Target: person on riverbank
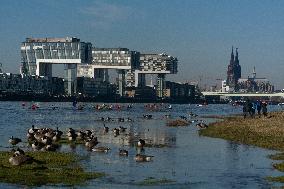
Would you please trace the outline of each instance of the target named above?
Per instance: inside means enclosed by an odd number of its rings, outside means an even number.
[[[256,106],[257,111],[259,118],[261,116],[261,112],[262,106],[260,101],[257,101]]]
[[[262,112],[265,117],[267,116],[267,103],[265,102],[263,103],[262,104]]]
[[[244,120],[247,116],[248,112],[246,104],[244,104],[243,107],[243,114]]]

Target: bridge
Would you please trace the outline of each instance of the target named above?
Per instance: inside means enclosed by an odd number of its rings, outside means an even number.
[[[284,97],[284,93],[234,93],[218,92],[207,92],[205,91],[201,93],[205,96],[217,96],[234,97]]]

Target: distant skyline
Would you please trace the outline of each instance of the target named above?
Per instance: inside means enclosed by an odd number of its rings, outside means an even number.
[[[258,77],[265,77],[273,83],[277,89],[284,88],[284,58],[283,54],[284,50],[284,1],[268,0],[179,0],[175,1],[169,0],[108,0],[104,1],[76,0],[11,0],[2,0],[0,5],[0,33],[1,37],[0,48],[0,61],[5,72],[19,73],[20,61],[20,44],[28,37],[61,37],[72,36],[77,37],[86,42],[90,42],[96,47],[124,47],[144,53],[160,53],[165,52],[179,59],[178,74],[167,76],[168,80],[185,82],[190,81],[201,81],[201,85],[221,83],[218,79],[226,79],[226,71],[230,60],[231,46],[238,48],[240,64],[242,68],[242,78],[247,78],[252,72],[254,66]]]

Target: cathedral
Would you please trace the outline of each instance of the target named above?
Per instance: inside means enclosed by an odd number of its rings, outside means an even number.
[[[236,48],[236,56],[234,56],[233,47],[232,48],[231,57],[230,62],[228,66],[227,75],[226,85],[227,85],[235,91],[239,90],[238,89],[238,81],[241,77],[241,66],[239,65],[238,52],[238,48]]]

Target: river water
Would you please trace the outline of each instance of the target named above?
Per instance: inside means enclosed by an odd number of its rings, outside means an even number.
[[[35,110],[30,109],[31,102],[26,102],[23,107],[21,102],[0,102],[0,150],[10,150],[8,140],[11,135],[25,139],[27,130],[33,124],[38,127],[49,127],[54,128],[59,127],[60,130],[65,131],[71,127],[75,129],[91,129],[96,131],[100,146],[105,146],[111,149],[108,153],[101,154],[87,151],[82,145],[75,146],[63,145],[59,151],[72,152],[88,157],[82,163],[86,170],[107,173],[105,177],[89,181],[83,186],[78,186],[78,188],[156,188],[252,188],[269,188],[280,185],[276,183],[267,182],[264,177],[284,175],[272,168],[273,161],[266,156],[277,152],[251,146],[238,144],[220,139],[199,136],[198,131],[194,123],[187,127],[172,128],[166,126],[167,119],[165,115],[170,115],[173,119],[182,116],[189,117],[187,113],[192,112],[199,115],[196,119],[201,119],[207,122],[216,121],[212,118],[202,118],[202,116],[215,115],[228,115],[241,113],[242,108],[229,105],[211,105],[199,107],[195,105],[172,105],[172,109],[167,109],[165,104],[157,111],[150,111],[145,109],[143,104],[134,104],[131,109],[122,108],[121,110],[99,111],[93,108],[94,103],[85,103],[82,111],[74,110],[71,102],[61,103],[42,102],[38,103],[39,109]],[[151,143],[154,147],[145,147],[144,154],[154,156],[151,162],[138,163],[134,160],[137,150],[132,143],[140,138],[145,139],[147,143]],[[127,127],[126,133],[115,137],[111,133],[105,135],[101,133],[104,124],[112,129],[119,126]],[[162,180],[171,180],[172,182],[165,184],[157,183],[151,186],[142,185],[144,181],[150,178],[157,181]],[[122,148],[129,150],[129,157],[119,157],[118,152]],[[18,188],[23,186],[1,183],[0,188]],[[119,117],[124,118],[131,118],[134,122],[117,122]],[[113,121],[104,122],[99,119],[103,117],[112,117]],[[269,106],[268,111],[280,110],[278,106]],[[154,119],[144,119],[142,114],[151,114]],[[46,188],[63,187],[58,185],[56,186],[43,186],[38,188]],[[23,149],[28,150],[25,144],[20,144]]]

